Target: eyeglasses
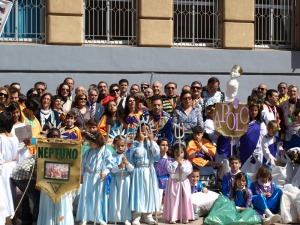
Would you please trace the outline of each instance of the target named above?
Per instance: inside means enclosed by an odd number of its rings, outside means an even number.
[[[61,89],[61,91],[68,92],[69,92],[69,89]]]
[[[200,90],[202,89],[202,87],[196,86],[192,86],[191,89]]]
[[[287,89],[287,87],[279,87],[279,89]]]
[[[111,93],[119,92],[119,89],[114,89],[110,90],[110,94]]]
[[[4,97],[3,96],[7,98],[8,95],[3,93],[0,93],[0,97]]]
[[[186,100],[191,100],[193,98],[189,97],[186,97],[184,98],[181,99],[188,101]]]
[[[168,90],[174,90],[176,88],[174,87],[167,87]]]
[[[213,91],[215,91],[219,88],[211,87],[210,85],[210,89]]]
[[[264,88],[258,88],[259,91],[263,91],[267,89]]]
[[[79,100],[85,100],[86,101],[88,99],[84,98],[79,98]]]

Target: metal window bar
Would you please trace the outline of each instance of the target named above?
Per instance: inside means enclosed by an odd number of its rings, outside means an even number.
[[[197,46],[219,48],[221,47],[221,41],[219,35],[219,21],[220,15],[219,9],[218,0],[174,0],[174,46]]]
[[[255,11],[255,48],[269,48],[280,49],[278,48],[292,49],[295,44],[294,36],[295,8],[295,0],[256,0]]]
[[[136,45],[136,29],[137,7],[137,0],[85,0],[85,11],[84,22],[85,26],[84,31],[85,38],[85,43],[90,44],[105,44],[128,45]]]
[[[40,44],[45,42],[46,14],[46,0],[15,0],[14,4],[0,39],[1,42],[23,42],[38,43]]]

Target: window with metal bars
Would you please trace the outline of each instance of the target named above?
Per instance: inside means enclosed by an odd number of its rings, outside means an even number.
[[[136,0],[85,0],[85,43],[113,44],[136,45],[136,16],[137,11],[136,9],[137,5]]]
[[[45,29],[46,15],[45,11],[46,7],[46,0],[15,0],[10,14],[1,36],[0,41],[25,42],[45,43]]]
[[[220,14],[219,9],[218,0],[174,0],[174,45],[179,46],[198,46],[220,48],[221,46],[221,42],[219,34],[219,20]]]
[[[289,49],[294,47],[294,29],[295,23],[294,19],[295,13],[295,0],[256,0],[255,11],[255,47],[260,48],[287,48]]]

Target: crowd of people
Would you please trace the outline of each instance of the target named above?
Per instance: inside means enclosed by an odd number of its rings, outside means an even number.
[[[47,84],[39,81],[27,92],[21,89],[21,84],[16,82],[0,87],[0,191],[6,194],[3,201],[0,201],[0,225],[8,221],[8,217],[12,215],[16,206],[15,191],[16,187],[24,193],[28,183],[29,187],[22,202],[22,213],[17,216],[25,224],[74,224],[74,219],[84,224],[95,222],[104,225],[111,222],[139,225],[141,221],[150,224],[157,224],[157,215],[161,214],[164,220],[172,224],[179,222],[186,223],[199,218],[199,214],[192,202],[192,195],[197,192],[204,192],[208,197],[211,190],[200,181],[202,168],[214,168],[217,179],[222,185],[220,192],[236,205],[236,209],[240,212],[252,209],[254,213],[265,225],[280,221],[279,209],[282,192],[272,180],[270,164],[278,166],[284,165],[279,156],[285,155],[289,149],[300,146],[300,103],[298,96],[298,87],[284,82],[279,83],[276,89],[269,89],[266,84],[260,84],[251,90],[247,101],[249,112],[248,131],[240,137],[226,137],[214,129],[215,104],[232,100],[238,96],[237,91],[238,84],[236,80],[242,73],[241,67],[234,67],[225,92],[220,91],[220,80],[212,76],[205,85],[196,80],[178,91],[176,82],[169,82],[163,86],[158,80],[151,85],[146,82],[129,86],[128,80],[124,79],[109,86],[104,80],[86,87],[75,85],[72,77],[67,77],[56,89],[56,93],[47,93]],[[42,136],[50,138],[76,139],[82,141],[82,183],[79,196],[65,195],[56,206],[46,194],[35,189],[36,146],[35,139]],[[239,169],[253,155],[259,160],[262,166],[258,169],[253,183],[248,175]],[[31,136],[19,142],[16,130],[27,125],[31,126]]]

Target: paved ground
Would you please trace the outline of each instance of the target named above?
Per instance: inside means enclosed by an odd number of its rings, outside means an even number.
[[[194,221],[190,221],[189,225],[203,225],[203,224],[205,225],[204,220],[204,218],[202,217],[199,219]],[[161,220],[161,217],[158,218],[159,222],[158,220],[159,225],[169,225],[169,223],[166,223]],[[282,225],[284,224],[278,223],[274,224],[277,225]],[[93,225],[93,223],[88,223],[88,225]],[[76,225],[79,225],[79,223],[76,223]],[[300,224],[293,224],[296,225],[300,225]],[[143,222],[142,225],[144,225]]]

